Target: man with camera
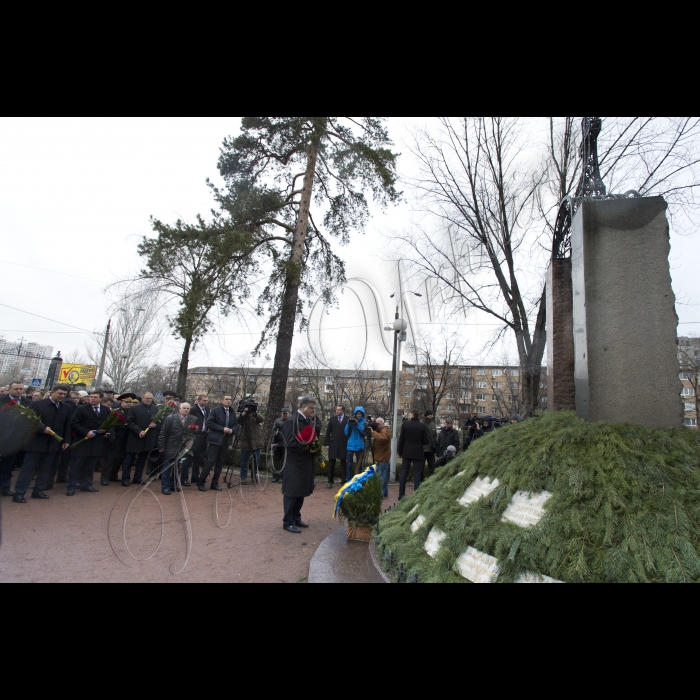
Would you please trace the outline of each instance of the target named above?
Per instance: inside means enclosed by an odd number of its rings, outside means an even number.
[[[283,432],[284,426],[289,419],[290,415],[289,409],[284,408],[281,413],[281,417],[276,420],[273,430],[273,443],[270,448],[273,450],[274,470],[272,484],[283,484],[283,475],[285,452],[284,445]]]
[[[241,427],[240,439],[241,451],[241,485],[247,485],[248,469],[252,457],[252,464],[251,471],[253,484],[256,484],[259,478],[259,470],[261,454],[263,443],[262,427],[265,419],[258,413],[258,404],[251,400],[241,402],[239,409],[239,416],[238,421]]]
[[[345,428],[345,434],[348,438],[347,449],[347,470],[346,481],[349,482],[353,479],[354,475],[362,472],[363,470],[365,451],[366,450],[365,437],[366,430],[365,411],[363,407],[357,407],[354,413],[354,417],[350,420]],[[354,460],[356,460],[357,466],[354,468]]]
[[[374,460],[376,464],[382,481],[383,489],[383,498],[388,498],[389,494],[389,484],[390,466],[392,454],[392,432],[385,424],[384,418],[377,418],[376,421],[369,425],[369,433],[374,442],[373,450]]]
[[[214,474],[212,481],[211,490],[218,491],[223,490],[219,483],[229,448],[232,444],[234,435],[238,426],[235,412],[232,406],[233,400],[231,396],[225,396],[221,404],[210,412],[208,422],[208,460],[206,466],[200,475],[198,486],[200,492],[207,492],[206,483],[213,468]]]
[[[456,452],[458,452],[460,448],[460,438],[458,432],[454,429],[454,425],[453,421],[449,419],[445,421],[445,427],[440,431],[438,439],[438,457],[441,458],[445,457],[448,448],[452,446],[454,447]]]

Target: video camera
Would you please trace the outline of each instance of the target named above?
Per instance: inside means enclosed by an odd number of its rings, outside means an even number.
[[[241,414],[247,409],[249,414],[257,414],[259,406],[258,403],[251,399],[246,399],[241,401],[238,407],[238,413]]]

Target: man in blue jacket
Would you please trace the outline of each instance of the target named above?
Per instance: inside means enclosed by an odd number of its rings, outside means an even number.
[[[365,411],[363,407],[356,407],[354,414],[354,418],[350,420],[345,428],[345,433],[348,438],[347,453],[347,482],[351,481],[356,473],[361,473],[364,463],[366,422],[365,421]],[[357,465],[356,470],[352,462],[356,458]]]

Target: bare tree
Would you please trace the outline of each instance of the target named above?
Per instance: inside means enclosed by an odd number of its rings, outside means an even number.
[[[162,312],[162,300],[160,295],[144,286],[136,288],[132,285],[130,289],[129,302],[121,301],[115,304],[110,311],[113,320],[107,352],[104,374],[110,385],[118,392],[129,390],[158,354],[162,345],[162,340],[166,326],[166,320]],[[95,332],[92,343],[86,348],[91,364],[100,365],[103,350],[104,336]]]
[[[444,221],[443,232],[418,228],[396,235],[414,271],[438,284],[444,306],[466,312],[472,309],[490,315],[500,327],[494,337],[494,343],[510,330],[515,336],[522,375],[522,399],[525,416],[540,410],[541,371],[546,341],[546,306],[544,278],[548,261],[558,253],[559,245],[553,234],[560,201],[574,192],[580,181],[579,118],[438,117],[438,130],[417,132],[413,149],[421,171],[413,183],[422,209]],[[611,190],[638,190],[642,195],[664,195],[672,206],[672,214],[689,213],[696,206],[694,195],[700,183],[700,119],[687,117],[604,117],[605,129],[601,144],[600,168]],[[529,145],[544,122],[549,135],[541,158]]]

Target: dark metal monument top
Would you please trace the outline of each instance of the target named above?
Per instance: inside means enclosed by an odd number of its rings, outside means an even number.
[[[553,259],[560,259],[569,257],[571,253],[571,228],[573,220],[582,203],[587,200],[597,200],[631,198],[642,197],[637,191],[630,191],[622,195],[608,195],[607,190],[600,173],[598,150],[598,139],[602,130],[602,119],[598,117],[584,117],[582,123],[583,136],[580,153],[583,165],[583,172],[575,196],[568,196],[561,203],[554,234]]]

